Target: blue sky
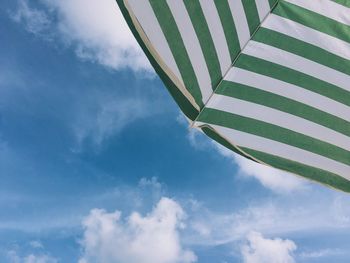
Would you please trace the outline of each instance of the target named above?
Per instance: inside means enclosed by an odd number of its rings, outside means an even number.
[[[73,0],[2,1],[0,11],[0,263],[35,263],[68,262],[91,263],[128,262],[182,263],[193,262],[243,263],[350,262],[350,198],[348,194],[341,193],[287,174],[257,165],[232,154],[215,144],[198,132],[189,130],[187,123],[161,82],[154,73],[128,30],[113,0],[93,1]]]

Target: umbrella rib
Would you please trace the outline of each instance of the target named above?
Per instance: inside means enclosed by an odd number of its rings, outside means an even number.
[[[228,69],[226,71],[220,79],[219,83],[215,86],[215,88],[208,99],[206,101],[204,104],[204,106],[200,110],[198,114],[194,120],[190,122],[190,128],[198,128],[195,123],[196,123],[199,117],[213,96],[216,92],[221,83],[223,82],[228,73],[234,66],[236,62],[239,58],[249,43],[253,38],[262,25],[276,7],[279,4],[280,0],[277,0],[276,2],[270,10],[270,11],[264,18],[258,26],[240,51],[232,62]]]

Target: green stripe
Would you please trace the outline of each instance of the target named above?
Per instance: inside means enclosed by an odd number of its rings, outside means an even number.
[[[183,113],[191,120],[195,120],[199,113],[182,93],[169,77],[163,70],[150,52],[142,40],[140,36],[133,23],[129,13],[124,4],[123,0],[116,0],[124,17],[137,41],[146,55],[156,72],[163,82],[167,88],[169,92],[179,106]]]
[[[250,35],[253,35],[256,30],[260,24],[260,20],[255,0],[243,0],[242,2],[249,28],[250,32]],[[261,0],[256,0],[259,1]]]
[[[196,76],[187,52],[174,18],[168,5],[165,1],[153,0],[149,0],[152,7],[168,43],[180,72],[185,85],[188,90],[194,98],[197,104],[202,108],[204,105],[202,101],[202,96]]]
[[[350,123],[338,117],[312,107],[291,99],[269,92],[237,83],[227,81],[223,81],[219,86],[215,93],[232,97],[251,102],[262,105],[282,111],[302,118],[319,124],[325,127],[329,128],[345,135],[350,136]]]
[[[279,169],[299,175],[304,177],[321,183],[335,188],[346,192],[350,192],[350,182],[346,179],[340,176],[330,172],[317,168],[309,166],[290,160],[273,155],[247,148],[243,147],[242,146],[242,150],[248,154],[265,163]]]
[[[230,53],[230,57],[232,62],[235,60],[241,50],[237,32],[229,5],[227,1],[228,0],[214,0],[221,22],[223,28],[227,43]]]
[[[273,78],[298,86],[322,95],[337,101],[346,105],[350,107],[350,92],[347,91],[336,86],[300,72],[277,64],[254,57],[245,54],[241,54],[238,60],[236,61],[235,66],[244,69]]]
[[[266,28],[260,28],[257,33],[254,37],[254,41],[260,42],[278,48],[282,49],[286,51],[300,56],[344,73],[350,75],[350,62],[349,60],[336,55],[321,48],[289,36]]]
[[[292,20],[299,23],[316,30],[327,34],[350,43],[350,26],[341,23],[327,17],[311,11],[297,6],[293,4],[284,1],[280,1],[280,3],[274,11],[275,14]]]
[[[217,85],[222,78],[222,73],[220,67],[220,63],[218,57],[213,40],[211,35],[204,15],[200,5],[199,0],[192,0],[190,1],[184,1],[187,10],[191,20],[201,47],[209,72],[211,80],[211,84],[213,89],[214,90]],[[156,0],[154,1],[160,1]]]
[[[350,8],[350,1],[348,0],[332,0],[332,1],[342,5]]]
[[[198,117],[198,121],[221,126],[233,129],[262,137],[290,145],[328,158],[345,164],[350,165],[350,152],[346,150],[331,144],[311,137],[285,128],[258,120],[210,108],[205,108]]]

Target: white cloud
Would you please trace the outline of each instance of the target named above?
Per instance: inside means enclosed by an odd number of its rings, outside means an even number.
[[[331,206],[330,212],[333,214],[337,221],[337,225],[346,227],[350,225],[350,212],[349,199],[347,194],[343,195],[338,194],[334,200]]]
[[[264,186],[276,192],[281,193],[289,193],[296,190],[301,190],[306,188],[306,181],[296,176],[268,166],[257,163],[239,155],[234,153],[223,146],[213,141],[215,147],[219,153],[228,158],[232,158],[239,168],[240,175],[247,177],[251,177],[256,179]]]
[[[43,249],[44,247],[43,245],[40,241],[36,240],[32,240],[34,241],[30,241],[30,243],[29,243],[32,248],[39,249]]]
[[[18,8],[16,12],[12,14],[11,13],[11,18],[18,23],[23,23],[27,31],[37,35],[40,34],[49,29],[51,22],[46,12],[45,12],[41,10],[29,7],[28,2],[25,0],[19,0],[18,3]]]
[[[55,35],[63,44],[74,46],[77,56],[83,59],[96,62],[109,68],[117,70],[125,68],[130,68],[137,72],[145,72],[154,74],[149,62],[130,31],[123,17],[115,0],[40,0],[47,8],[46,10],[40,10],[29,6],[27,0],[19,0],[19,7],[14,16],[15,21],[23,23],[28,31],[35,34],[39,34],[46,38],[48,34],[53,37]],[[50,21],[47,17],[54,17],[57,19]]]
[[[7,256],[10,263],[56,263],[60,262],[55,258],[48,255],[37,255],[31,254],[24,256],[23,257],[18,255],[18,253],[14,250],[10,250],[9,252],[8,250]]]
[[[79,262],[82,263],[90,263],[94,262],[105,263],[136,263],[140,262],[147,263],[188,263],[196,261],[196,256],[192,251],[183,249],[180,242],[179,229],[184,227],[183,222],[185,214],[179,204],[172,200],[167,198],[162,198],[150,214],[144,217],[136,212],[132,213],[129,217],[123,220],[119,211],[112,213],[97,209],[91,211],[90,215],[84,220],[83,225],[85,230],[83,239],[81,243],[83,248],[83,255]]]
[[[201,130],[189,128],[187,135],[187,139],[189,140],[191,146],[198,150],[204,150],[210,148],[211,148],[212,144],[206,136]]]
[[[162,188],[162,184],[159,182],[157,177],[152,177],[149,179],[145,177],[144,177],[142,178],[141,178],[138,185],[142,188],[149,187],[150,187],[158,192],[160,192]]]
[[[296,176],[280,170],[272,168],[268,166],[257,163],[241,156],[235,154],[234,159],[236,163],[239,167],[240,174],[247,177],[251,177],[256,179],[264,186],[276,192],[281,193],[288,193],[297,190],[306,189],[306,181]]]
[[[143,70],[152,71],[150,65],[130,31],[115,1],[113,0],[101,0],[97,1],[91,0],[45,0],[47,4],[58,12],[59,16],[59,30],[65,36],[68,41],[74,41],[77,45],[77,53],[80,57],[95,60],[103,65],[116,69],[128,67],[138,70]]]
[[[273,239],[268,239],[263,237],[260,233],[256,232],[251,232],[247,237],[248,243],[242,247],[242,254],[244,263],[294,263],[295,261],[292,254],[297,248],[294,242],[290,240],[283,240],[279,238]]]
[[[157,177],[152,177],[149,179],[144,177],[140,179],[138,186],[142,192],[146,194],[148,193],[148,197],[149,195],[154,203],[155,202],[161,199],[161,198],[165,192],[165,185],[159,182]]]
[[[87,139],[92,141],[95,146],[100,146],[107,139],[119,133],[132,122],[149,116],[152,112],[149,108],[149,102],[145,99],[137,97],[132,98],[126,97],[117,97],[113,96],[108,98],[97,95],[87,104],[84,102],[77,114],[76,119],[73,123],[73,129],[77,139],[78,145],[78,150],[84,142]],[[89,104],[89,108],[85,107]]]
[[[206,224],[204,222],[198,221],[196,221],[192,223],[191,226],[200,236],[208,237],[210,236],[212,231],[210,227]]]

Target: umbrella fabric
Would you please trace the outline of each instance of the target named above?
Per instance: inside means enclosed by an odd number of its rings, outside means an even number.
[[[350,0],[279,0],[117,0],[120,7],[130,27],[155,69],[182,110],[191,122],[191,126],[200,129],[210,137],[232,150],[255,161],[299,175],[340,190],[350,192]]]

